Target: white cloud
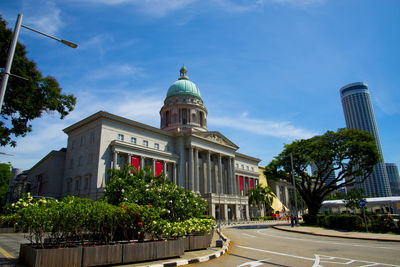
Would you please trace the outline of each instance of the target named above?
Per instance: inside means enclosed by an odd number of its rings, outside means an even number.
[[[57,35],[60,29],[63,25],[61,18],[61,10],[57,7],[53,1],[35,1],[33,2],[24,2],[24,16],[22,24],[23,24],[50,35]],[[40,8],[37,7],[40,6]]]
[[[107,79],[112,78],[110,79],[115,79],[119,77],[125,77],[136,78],[144,75],[143,69],[140,67],[135,66],[131,64],[121,64],[114,63],[107,65],[99,69],[94,70],[88,73],[85,77],[85,79],[90,80],[100,80]]]
[[[189,5],[198,0],[139,0],[85,0],[94,4],[117,5],[131,5],[137,8],[142,12],[151,15],[155,16],[160,17],[164,16],[171,12],[182,9]]]
[[[317,132],[310,131],[306,129],[296,127],[290,122],[285,121],[281,122],[277,121],[273,121],[250,118],[247,113],[243,113],[240,117],[220,117],[208,116],[208,123],[211,124],[233,128],[239,130],[248,132],[259,135],[276,137],[286,139],[302,139],[309,138],[318,134]]]

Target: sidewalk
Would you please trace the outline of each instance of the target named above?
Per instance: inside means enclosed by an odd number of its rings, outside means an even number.
[[[218,230],[215,230],[211,243],[211,245],[208,249],[192,251],[185,252],[182,256],[178,258],[164,259],[156,261],[130,264],[118,265],[114,265],[112,266],[135,267],[140,267],[144,266],[149,267],[169,267],[178,266],[196,263],[203,262],[217,258],[227,252],[230,244],[230,240],[222,234],[218,234]],[[223,248],[216,247],[216,242],[219,238],[223,240]]]
[[[400,235],[390,234],[371,233],[361,232],[353,232],[342,230],[336,230],[317,227],[306,226],[292,227],[288,224],[289,225],[274,225],[273,228],[280,230],[292,232],[322,236],[326,236],[344,238],[348,238],[368,240],[383,241],[400,242]]]

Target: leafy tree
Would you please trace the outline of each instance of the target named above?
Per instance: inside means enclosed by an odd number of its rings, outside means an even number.
[[[201,197],[190,191],[184,189],[165,179],[164,174],[154,176],[149,167],[139,170],[128,164],[120,169],[112,169],[109,171],[110,177],[110,182],[106,185],[105,200],[111,204],[118,205],[123,202],[135,203],[139,205],[150,205],[159,211],[161,218],[171,221],[179,221],[189,219],[194,217],[197,218],[201,217],[206,210],[207,203]]]
[[[252,189],[248,191],[247,195],[249,198],[249,204],[252,205],[267,207],[271,207],[273,199],[274,195],[272,190],[270,186],[264,187],[263,185],[259,184],[257,186]]]
[[[352,187],[344,196],[344,198],[345,206],[350,209],[353,209],[354,214],[356,213],[356,209],[359,208],[360,208],[360,200],[364,199],[364,190],[361,188],[359,189],[355,187]]]
[[[7,163],[0,163],[0,203],[1,205],[4,203],[6,194],[7,194],[9,186],[9,181],[12,176],[11,171],[12,167],[10,163],[6,164]]]
[[[264,173],[268,179],[282,179],[292,182],[291,171],[291,155],[292,153],[296,186],[301,196],[307,205],[310,215],[316,215],[321,207],[321,204],[327,195],[342,186],[348,186],[363,182],[372,172],[374,166],[381,160],[378,153],[374,137],[369,132],[353,129],[339,129],[337,132],[329,131],[322,135],[313,137],[309,139],[296,140],[290,144],[286,144],[283,151],[270,162],[265,168]],[[311,175],[305,170],[314,163],[317,166],[316,171]],[[331,172],[335,172],[335,179],[328,181]]]
[[[18,43],[16,49],[11,70],[11,73],[26,78],[27,80],[11,76],[7,85],[3,106],[1,111],[0,132],[0,146],[10,145],[15,148],[16,144],[15,138],[19,136],[23,137],[33,129],[30,123],[33,119],[41,117],[44,112],[51,112],[55,111],[59,113],[61,120],[72,111],[76,102],[76,98],[72,95],[62,94],[61,89],[56,79],[49,76],[43,77],[41,72],[36,67],[36,63],[30,60],[26,56],[25,45]],[[7,24],[0,15],[0,66],[5,67],[9,47],[12,37],[12,31],[6,28]]]

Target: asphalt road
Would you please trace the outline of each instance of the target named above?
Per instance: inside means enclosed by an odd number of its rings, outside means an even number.
[[[339,238],[316,236],[280,231],[272,228],[267,225],[248,225],[223,228],[222,232],[232,240],[230,250],[226,254],[219,258],[203,263],[195,264],[201,267],[212,266],[240,267],[251,266],[310,266],[314,267],[321,266],[347,266],[351,267],[356,266],[400,266],[400,242],[391,242],[373,241]]]

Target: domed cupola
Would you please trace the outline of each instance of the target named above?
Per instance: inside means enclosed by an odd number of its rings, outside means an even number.
[[[161,123],[160,122],[161,128],[168,131],[179,132],[207,131],[207,124],[206,120],[207,116],[207,111],[203,104],[199,89],[198,89],[197,85],[188,79],[186,66],[185,68],[184,64],[180,70],[180,77],[168,89],[164,105],[160,111]]]

